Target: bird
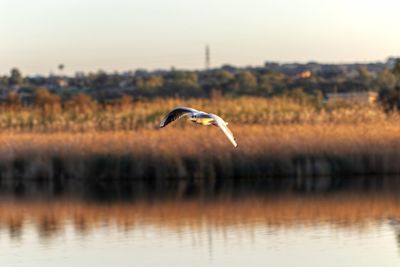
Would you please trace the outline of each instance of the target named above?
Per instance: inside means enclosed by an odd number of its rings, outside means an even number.
[[[205,125],[213,125],[219,127],[233,145],[234,147],[238,147],[236,140],[231,132],[227,126],[229,124],[222,119],[222,118],[215,114],[209,113],[191,108],[187,107],[176,107],[168,113],[160,123],[160,129],[166,126],[172,122],[185,116],[189,118],[189,120],[195,123]]]

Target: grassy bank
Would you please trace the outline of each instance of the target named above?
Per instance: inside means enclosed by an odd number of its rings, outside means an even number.
[[[34,178],[39,179],[60,180],[64,179],[99,180],[115,178],[122,179],[146,179],[152,182],[156,182],[166,178],[180,178],[207,181],[216,181],[220,179],[277,176],[297,177],[297,181],[307,187],[307,179],[318,176],[388,174],[400,174],[400,126],[396,123],[382,122],[378,124],[361,124],[275,125],[267,126],[253,125],[239,126],[235,124],[231,127],[237,138],[239,146],[235,150],[219,129],[214,127],[205,127],[189,124],[186,128],[168,127],[164,129],[128,131],[69,133],[0,133],[0,178],[2,182],[15,181]]]

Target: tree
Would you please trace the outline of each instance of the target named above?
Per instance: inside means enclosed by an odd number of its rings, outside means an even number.
[[[372,76],[367,67],[363,66],[361,67],[359,67],[358,70],[359,78],[362,83],[364,83],[364,85],[368,85],[371,81],[372,80]]]
[[[100,89],[105,88],[108,84],[109,80],[109,76],[106,72],[102,71],[99,71],[95,76],[93,81],[92,84],[96,89]]]
[[[23,78],[21,72],[16,68],[12,68],[14,69],[11,69],[9,81],[9,85],[13,86],[16,85],[21,85],[23,81]]]
[[[396,59],[396,62],[394,68],[393,67],[392,73],[398,78],[396,79],[400,79],[400,58]]]
[[[234,80],[235,76],[233,74],[228,71],[220,69],[215,69],[217,70],[211,70],[207,72],[201,73],[200,78],[200,83],[204,92],[211,97],[213,93],[213,91],[219,91],[221,94],[226,93],[228,86],[232,80]]]
[[[270,95],[273,93],[273,85],[269,74],[264,74],[259,77],[259,87],[261,91],[265,94]]]
[[[164,95],[172,96],[177,95],[184,97],[198,97],[204,95],[204,93],[199,85],[198,81],[198,77],[196,72],[186,71],[180,71],[174,70],[164,75],[164,83],[163,90],[160,92]]]
[[[61,75],[62,75],[63,69],[64,71],[65,65],[63,64],[59,64],[58,67],[59,70]]]
[[[164,82],[162,77],[158,75],[150,75],[152,76],[143,79],[143,87],[147,90],[154,90],[159,88],[162,87]]]
[[[257,87],[257,81],[256,77],[252,74],[252,72],[246,70],[241,72],[237,75],[238,82],[239,84],[240,92],[247,93],[253,93],[256,91]]]
[[[379,92],[379,100],[382,104],[386,112],[387,111],[400,110],[400,59],[397,59],[394,67],[391,72],[392,73],[385,71],[380,74],[378,79],[382,81],[381,89]]]
[[[281,73],[273,71],[267,71],[269,72],[260,75],[259,78],[258,86],[261,93],[265,95],[270,95],[278,93],[282,93],[281,92],[285,87],[286,86],[285,75]]]
[[[396,110],[400,110],[400,86],[397,86],[393,89],[384,89],[379,92],[379,100],[382,104],[386,112],[388,112]]]
[[[396,85],[397,81],[396,77],[394,73],[388,69],[384,69],[383,71],[378,74],[378,82],[379,86],[383,89],[394,89],[394,88]]]

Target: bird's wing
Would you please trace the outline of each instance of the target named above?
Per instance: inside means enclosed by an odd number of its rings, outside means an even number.
[[[182,117],[191,113],[198,112],[197,110],[191,108],[183,107],[178,107],[169,112],[161,122],[160,124],[160,128],[162,128],[164,127],[170,123]]]
[[[214,114],[211,114],[214,120],[214,122],[223,132],[227,137],[229,140],[234,146],[235,147],[237,147],[237,144],[235,139],[232,133],[226,125],[228,124],[223,120],[223,119],[218,116]]]

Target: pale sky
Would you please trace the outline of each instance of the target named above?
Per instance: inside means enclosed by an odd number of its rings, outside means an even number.
[[[210,45],[212,67],[230,64],[238,66],[261,65],[266,61],[291,62],[349,62],[384,61],[388,56],[400,56],[399,13],[400,1],[396,0],[245,0],[64,0],[0,0],[0,74],[7,74],[12,67],[17,67],[25,74],[47,74],[51,71],[57,72],[57,65],[61,63],[66,64],[65,73],[72,74],[78,71],[96,71],[100,69],[108,71],[121,71],[142,68],[151,70],[160,68],[199,69],[204,68],[204,52],[206,43]]]

